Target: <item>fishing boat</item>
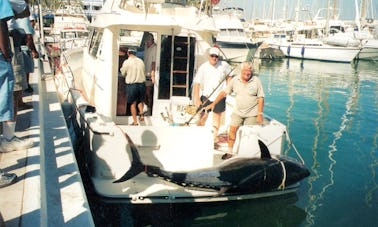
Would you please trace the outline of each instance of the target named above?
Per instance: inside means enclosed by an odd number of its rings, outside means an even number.
[[[208,57],[208,50],[214,45],[212,37],[218,33],[208,9],[213,6],[211,1],[203,1],[200,7],[189,6],[185,1],[173,1],[152,0],[146,1],[116,0],[112,1],[108,0],[104,5],[103,10],[91,24],[91,32],[88,47],[67,50],[61,54],[62,70],[55,77],[59,95],[72,137],[82,139],[77,156],[82,163],[96,194],[104,201],[141,204],[160,203],[213,202],[248,199],[294,193],[299,186],[299,182],[310,174],[298,152],[293,145],[297,158],[285,156],[286,148],[292,144],[285,125],[272,118],[265,117],[263,125],[244,126],[239,129],[233,151],[234,157],[223,161],[221,157],[227,150],[227,138],[223,129],[219,135],[219,147],[214,148],[214,139],[209,125],[197,126],[199,109],[192,105],[191,96],[192,81],[198,68]],[[124,58],[121,50],[132,48],[136,50],[136,55],[143,58],[145,36],[153,34],[157,46],[156,69],[152,114],[145,116],[143,121],[139,120],[138,126],[132,125],[129,107],[125,102],[124,78],[119,77],[119,68]],[[222,127],[227,128],[234,100],[231,95],[227,100],[227,110]]]

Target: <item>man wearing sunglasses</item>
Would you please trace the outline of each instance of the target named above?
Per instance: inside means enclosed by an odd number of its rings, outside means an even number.
[[[230,65],[227,62],[219,60],[220,49],[216,47],[211,47],[209,51],[208,61],[202,64],[199,68],[194,79],[193,93],[193,97],[194,103],[197,108],[202,108],[212,103],[221,91],[225,88],[226,82],[232,69]],[[226,98],[224,98],[214,106],[213,111],[213,123],[212,121],[214,140],[214,145],[216,148],[218,132],[220,125],[222,113],[225,111],[226,101],[225,103]],[[208,117],[208,111],[202,111],[197,125],[201,126],[205,125],[206,121]]]

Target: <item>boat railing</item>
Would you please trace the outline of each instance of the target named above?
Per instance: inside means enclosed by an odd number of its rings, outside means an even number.
[[[196,13],[194,14],[200,14],[204,13],[209,16],[211,15],[212,4],[210,0],[202,1],[199,3],[189,3],[188,0],[115,0],[116,4],[118,2],[118,7],[121,9],[131,11],[136,13],[155,14],[174,14],[180,16]],[[185,10],[177,10],[181,8]],[[188,10],[192,8],[194,10]]]
[[[286,140],[287,140],[289,145],[291,146],[298,157],[303,165],[305,164],[304,160],[300,154],[296,147],[291,139],[291,138],[288,131],[286,131]]]

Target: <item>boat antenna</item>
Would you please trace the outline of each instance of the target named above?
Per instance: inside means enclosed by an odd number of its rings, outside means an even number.
[[[144,0],[142,0],[143,8],[145,15],[146,18],[148,14],[149,4],[149,3]]]

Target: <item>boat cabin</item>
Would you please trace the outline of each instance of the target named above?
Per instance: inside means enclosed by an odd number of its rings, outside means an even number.
[[[88,44],[88,49],[84,49],[83,76],[83,91],[91,104],[96,105],[98,112],[120,124],[128,124],[131,118],[129,109],[125,101],[124,78],[119,76],[119,70],[123,62],[127,57],[125,53],[129,47],[137,49],[137,56],[143,60],[144,58],[146,36],[152,34],[156,45],[156,65],[152,115],[145,124],[151,125],[162,120],[162,112],[168,119],[168,114],[165,108],[173,100],[185,101],[185,105],[190,105],[193,78],[197,69],[207,58],[207,51],[213,45],[212,37],[217,31],[210,17],[198,14],[194,8],[188,7],[161,9],[160,14],[148,13],[130,13],[130,10],[141,10],[133,5],[127,5],[129,10],[121,14],[98,15],[98,20],[92,23],[91,32]],[[113,91],[117,86],[117,92]]]

